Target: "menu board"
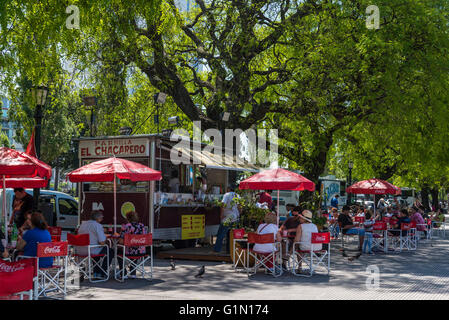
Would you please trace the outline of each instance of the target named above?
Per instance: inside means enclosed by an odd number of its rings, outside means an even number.
[[[181,226],[181,240],[191,239],[204,238],[205,236],[205,214],[199,215],[189,215],[185,214],[180,218],[182,219]]]

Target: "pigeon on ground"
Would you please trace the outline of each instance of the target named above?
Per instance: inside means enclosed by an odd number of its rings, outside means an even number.
[[[175,270],[176,267],[174,259],[172,258],[170,262],[171,270]]]
[[[205,267],[204,265],[202,266],[201,267],[197,275],[195,275],[196,278],[200,277],[201,279],[205,272]]]
[[[348,257],[348,256],[344,250],[342,253],[343,257]]]
[[[348,258],[349,261],[354,261],[354,260],[359,258],[362,254],[360,251],[357,255],[352,257]]]

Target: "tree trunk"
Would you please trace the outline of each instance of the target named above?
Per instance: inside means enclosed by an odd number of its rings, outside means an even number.
[[[432,205],[435,209],[436,211],[439,207],[439,190],[437,188],[433,188],[432,190],[431,188],[432,201]]]
[[[421,201],[423,206],[426,211],[430,211],[429,202],[429,191],[430,191],[429,187],[425,186],[427,187],[423,187],[421,191]]]

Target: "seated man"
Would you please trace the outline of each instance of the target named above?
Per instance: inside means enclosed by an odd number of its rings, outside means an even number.
[[[343,234],[348,235],[358,235],[359,237],[359,251],[362,251],[362,244],[363,246],[365,232],[364,229],[358,228],[354,224],[349,214],[350,210],[349,206],[345,205],[342,210],[342,212],[339,216],[338,218],[338,222],[340,225],[342,229]]]
[[[89,234],[90,245],[104,245],[106,242],[106,237],[101,223],[103,219],[103,213],[99,211],[93,210],[89,221],[83,221],[78,231],[78,234]],[[109,261],[103,258],[102,268],[106,271],[108,264],[110,264],[113,258],[113,249],[106,247],[100,247],[90,249],[91,255],[95,255],[106,254],[109,249]],[[106,276],[97,265],[94,270],[94,277],[99,278],[106,277]],[[76,250],[78,254],[83,255],[88,255],[88,247],[77,247]],[[99,257],[94,259],[99,260]]]
[[[399,218],[396,222],[390,224],[392,224],[393,225],[392,230],[389,231],[389,235],[392,236],[399,236],[401,231],[401,224],[406,223],[410,223],[411,221],[409,217],[408,216],[408,210],[406,209],[402,209],[400,213],[400,217]],[[405,229],[402,233],[403,236],[406,235],[406,231]]]
[[[282,245],[283,259],[285,263],[288,259],[288,255],[292,252],[292,247],[298,225],[300,224],[299,218],[299,214],[301,211],[301,207],[297,206],[292,209],[292,217],[288,218],[281,226],[277,234],[277,241],[281,241],[282,237],[286,238],[287,243],[282,241]],[[287,254],[287,246],[289,250]]]

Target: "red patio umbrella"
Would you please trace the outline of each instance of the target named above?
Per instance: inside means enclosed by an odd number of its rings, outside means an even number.
[[[400,195],[402,190],[398,187],[384,180],[374,178],[372,179],[360,181],[352,185],[345,190],[349,193],[362,194],[385,194]],[[374,197],[374,214],[376,210],[375,196]]]
[[[34,178],[5,178],[6,188],[21,188],[19,187],[26,188],[43,188],[47,187],[48,183],[48,180],[43,178],[38,177],[34,177]]]
[[[277,203],[277,222],[279,225],[279,190],[288,190],[301,191],[306,190],[311,191],[315,191],[315,184],[311,181],[301,175],[281,168],[262,171],[240,182],[239,188],[243,189],[262,190],[260,189],[278,190]]]
[[[11,149],[4,147],[0,147],[0,176],[11,177],[15,177],[19,176],[24,177],[34,177],[38,176],[44,178],[50,178],[52,173],[51,171],[51,167],[38,159],[18,150]]]
[[[116,231],[116,178],[123,179],[128,179],[132,181],[144,181],[161,180],[162,178],[161,172],[150,168],[144,165],[131,161],[120,158],[111,157],[106,159],[93,162],[77,169],[71,172],[67,175],[68,179],[72,182],[105,182],[114,181],[114,234]]]
[[[23,152],[5,147],[0,147],[0,175],[2,179],[3,192],[2,203],[3,212],[5,216],[5,231],[7,230],[8,218],[6,212],[6,192],[7,184],[10,188],[14,184],[20,187],[32,187],[32,183],[39,184],[45,181],[47,185],[47,181],[45,178],[50,179],[52,172],[51,167],[38,159]],[[5,238],[7,243],[7,232],[5,232]],[[29,179],[37,177],[36,179]]]

